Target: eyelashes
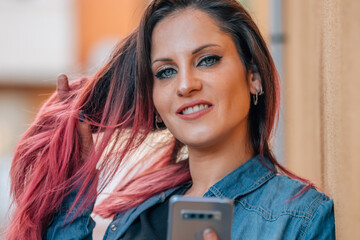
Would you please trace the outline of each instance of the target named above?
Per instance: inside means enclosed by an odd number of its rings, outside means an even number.
[[[202,59],[201,60],[197,66],[211,66],[218,62],[222,57],[214,55],[212,56],[208,56]]]
[[[157,78],[161,80],[162,79],[169,78],[178,72],[175,69],[171,68],[166,68],[164,69],[159,71],[155,76]]]
[[[214,55],[210,56],[207,56],[201,59],[199,63],[195,66],[198,67],[209,67],[219,62],[220,61],[222,57]],[[159,71],[155,74],[155,77],[161,80],[164,79],[173,77],[177,72],[177,70],[173,68],[169,67],[167,68],[165,68]]]

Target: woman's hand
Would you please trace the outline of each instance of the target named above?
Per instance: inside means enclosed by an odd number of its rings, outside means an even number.
[[[216,233],[213,229],[209,228],[208,228],[204,230],[203,233],[203,239],[206,240],[219,240],[219,239]]]
[[[81,157],[83,160],[87,158],[89,152],[93,145],[93,140],[91,128],[90,124],[89,124],[85,121],[79,121],[78,124],[78,130],[80,134],[82,146],[82,150]],[[68,81],[68,77],[64,74],[60,74],[57,78],[57,91],[59,99],[60,100],[64,100],[67,98],[70,91],[71,90]],[[79,115],[81,114],[80,112]]]

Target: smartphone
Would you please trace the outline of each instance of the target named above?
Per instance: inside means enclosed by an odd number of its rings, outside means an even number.
[[[213,228],[221,240],[231,240],[231,232],[233,213],[233,201],[229,199],[212,198],[204,197],[194,197],[175,195],[170,200],[169,207],[169,211],[167,235],[167,240],[185,240],[183,239],[192,240],[203,240],[203,231],[207,228]]]

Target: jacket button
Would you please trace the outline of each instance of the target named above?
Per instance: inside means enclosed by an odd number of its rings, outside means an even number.
[[[116,231],[117,230],[117,226],[114,224],[113,223],[110,227],[110,228],[112,231]]]
[[[163,202],[166,200],[166,196],[164,192],[161,192],[160,197],[160,201]]]

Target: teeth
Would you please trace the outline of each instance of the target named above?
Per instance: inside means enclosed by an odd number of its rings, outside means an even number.
[[[193,108],[194,112],[196,112],[200,110],[199,106],[194,106]]]
[[[194,107],[189,107],[183,110],[182,113],[184,115],[189,114],[200,111],[201,110],[208,108],[209,106],[205,104],[199,104],[201,105],[192,106]]]

